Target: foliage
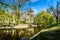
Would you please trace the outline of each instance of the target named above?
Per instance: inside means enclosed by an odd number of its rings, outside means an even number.
[[[12,25],[17,24],[18,19],[17,19],[16,15],[15,17],[11,16],[13,15],[11,14],[7,11],[5,10],[1,10],[0,13],[0,26],[7,25]],[[16,22],[13,22],[14,21]]]
[[[34,28],[34,34],[38,33],[40,30],[38,28]]]
[[[43,31],[41,30],[41,33],[38,34],[36,37],[33,38],[32,40],[60,40],[59,36],[60,37],[60,23],[55,23],[55,24],[53,24],[52,26],[50,26],[50,28],[45,29],[46,31]],[[47,29],[49,29],[47,30]],[[48,31],[48,30],[50,30]]]
[[[54,23],[55,21],[53,17],[51,17],[53,16],[48,13],[44,11],[41,11],[35,18],[35,24],[38,24],[40,26],[45,26],[46,27]]]
[[[54,26],[60,26],[60,23],[55,23],[51,25],[46,28],[56,27]]]
[[[57,24],[59,21],[59,17],[60,13],[59,15],[60,11],[60,7],[59,4],[60,6],[60,1],[56,2],[57,5],[55,7],[51,6],[48,10],[47,8],[47,12],[48,12],[53,15],[54,18],[55,16],[56,22]]]
[[[26,24],[26,22],[24,21],[20,21],[20,24]]]
[[[8,8],[9,8],[14,11],[16,16],[17,16],[18,22],[17,20],[17,24],[19,24],[20,12],[21,10],[19,9],[23,9],[22,6],[23,8],[28,1],[29,3],[29,0],[23,0],[25,1],[21,0],[11,0],[13,1],[13,5],[12,3],[11,5],[6,3],[5,0],[1,0],[0,3],[0,11],[1,9],[6,10],[6,8],[9,12]]]

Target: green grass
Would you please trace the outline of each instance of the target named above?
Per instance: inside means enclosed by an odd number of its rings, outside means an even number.
[[[50,26],[50,27],[46,29],[42,29],[38,35],[31,40],[60,40],[59,36],[60,38],[60,23],[57,24],[54,24]]]

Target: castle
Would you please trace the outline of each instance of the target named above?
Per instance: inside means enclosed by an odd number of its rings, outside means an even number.
[[[9,13],[10,14],[6,13],[6,15],[4,15],[5,16],[8,14],[8,15],[10,15],[8,19],[6,19],[8,16],[7,17],[2,17],[3,15],[1,16],[0,17],[4,18],[2,20],[0,20],[0,22],[2,25],[10,25],[11,24],[11,25],[16,25],[17,24],[17,21],[16,21],[17,20],[16,17],[17,17],[17,13],[16,12],[14,12],[12,14]],[[34,23],[34,16],[33,16],[33,11],[31,9],[28,11],[28,14],[22,13],[19,12],[19,16],[18,17],[19,17],[19,22],[24,22],[28,24],[30,23]],[[6,20],[5,20],[6,19]]]
[[[21,13],[20,17],[20,21],[25,21],[27,23],[33,23],[34,22],[33,15],[33,11],[30,9],[28,12],[28,14]]]

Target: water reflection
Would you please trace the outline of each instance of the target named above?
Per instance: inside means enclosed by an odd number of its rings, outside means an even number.
[[[16,29],[5,29],[7,30],[3,29],[5,30],[0,30],[0,40],[28,40],[31,35],[33,35],[33,31],[32,33],[31,29],[29,30],[22,29],[24,30]],[[25,38],[24,39],[24,37],[25,37]]]

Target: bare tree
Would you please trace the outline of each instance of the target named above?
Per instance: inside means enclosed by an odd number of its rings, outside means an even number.
[[[21,9],[20,11],[21,7],[23,9],[27,2],[29,2],[29,0],[11,0],[15,3],[12,5],[13,4],[8,4],[4,1],[6,0],[0,0],[0,4],[1,4],[0,8],[4,6],[7,8],[8,7],[15,11],[15,13],[18,19],[20,18],[20,13]],[[26,7],[25,11],[27,9]],[[3,9],[4,11],[4,8]]]
[[[60,7],[59,8],[60,3],[58,1],[55,9],[52,5],[48,10],[47,8],[47,12],[52,13],[55,18],[56,18],[56,22],[58,23],[58,18]]]

